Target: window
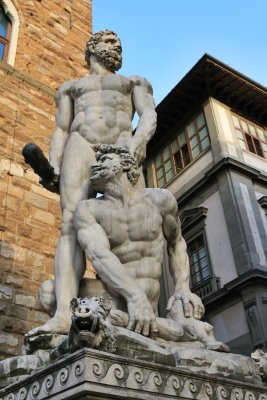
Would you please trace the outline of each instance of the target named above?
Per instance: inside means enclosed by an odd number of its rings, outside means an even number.
[[[210,141],[203,111],[198,116],[191,121],[176,137],[172,142],[168,144],[156,158],[153,164],[155,172],[157,184],[158,187],[163,187],[174,177],[180,173],[184,168],[196,158],[206,149],[210,146]]]
[[[5,11],[1,5],[0,6],[0,60],[6,61],[7,59],[9,46],[11,34],[11,23],[5,12]]]
[[[16,52],[20,22],[18,13],[12,1],[13,0],[0,0],[0,60],[4,61],[10,64],[10,65],[14,65],[15,61]]]
[[[258,126],[251,122],[237,115],[232,114],[232,118],[239,144],[241,148],[257,155],[263,158],[267,158],[267,143],[266,136],[267,138],[266,132],[263,127]]]
[[[210,271],[207,250],[205,244],[203,235],[201,234],[191,242],[188,245],[188,252],[190,264],[191,279],[192,287],[202,282],[211,276]]]
[[[267,219],[267,196],[262,196],[262,197],[258,199],[258,202],[261,207],[263,210],[266,217]]]
[[[192,209],[188,209],[182,212],[181,216],[182,232],[187,244],[187,248],[190,266],[190,276],[191,290],[203,299],[207,296],[219,290],[220,288],[220,278],[214,275],[209,255],[208,244],[206,240],[206,233],[205,220],[207,216],[208,210],[205,206]]]

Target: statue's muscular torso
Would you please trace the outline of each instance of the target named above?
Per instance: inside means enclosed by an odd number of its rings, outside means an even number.
[[[113,143],[123,144],[128,141],[132,134],[132,127],[131,123],[133,115],[133,110],[132,93],[135,82],[131,79],[126,78],[120,75],[114,74],[104,76],[96,75],[92,75],[76,81],[68,82],[65,88],[72,99],[74,112],[73,121],[70,129],[70,133],[77,132],[91,144],[107,143],[108,144]]]
[[[149,188],[135,193],[130,199],[126,206],[122,206],[119,202],[113,203],[109,208],[107,200],[103,200],[93,199],[88,202],[90,213],[93,214],[96,220],[103,228],[109,240],[110,246],[110,250],[117,256],[128,272],[144,289],[151,303],[157,304],[160,289],[159,282],[164,248],[163,244],[164,240],[162,227],[163,219],[158,208],[150,194]]]

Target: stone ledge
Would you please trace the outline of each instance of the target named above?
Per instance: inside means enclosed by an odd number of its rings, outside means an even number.
[[[206,399],[221,400],[225,399],[234,400],[267,400],[267,388],[230,379],[207,376],[207,375],[184,371],[181,367],[175,368],[132,359],[88,349],[82,349],[75,353],[36,371],[33,375],[0,391],[0,400],[23,399],[79,399],[132,399],[160,400],[167,399]]]
[[[24,82],[39,90],[52,97],[56,96],[55,95],[55,90],[44,84],[40,81],[20,71],[8,64],[2,61],[0,61],[0,69],[4,71],[9,75],[13,76],[22,82]]]

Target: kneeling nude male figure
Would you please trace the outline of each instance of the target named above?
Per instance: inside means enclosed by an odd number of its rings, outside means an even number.
[[[44,325],[29,332],[29,336],[46,332],[61,333],[67,333],[69,328],[70,313],[69,308],[70,300],[78,295],[80,281],[85,271],[84,255],[77,241],[73,225],[73,214],[78,202],[91,196],[89,185],[91,166],[95,161],[94,145],[102,143],[123,145],[127,147],[132,155],[136,158],[140,167],[145,157],[146,144],[154,133],[156,126],[156,116],[151,86],[146,79],[135,76],[128,78],[114,73],[121,67],[122,60],[120,40],[114,32],[105,30],[94,34],[88,42],[85,53],[90,69],[90,75],[81,79],[66,82],[59,89],[56,98],[57,109],[56,122],[56,129],[51,141],[49,160],[55,172],[57,180],[43,184],[48,189],[54,191],[60,174],[60,198],[62,213],[62,221],[61,234],[56,251],[55,262],[55,288],[57,307],[55,315]],[[139,116],[139,123],[133,136],[131,121],[136,110]]]
[[[204,307],[199,297],[192,293],[189,288],[189,261],[186,249],[186,244],[182,236],[180,226],[176,201],[173,195],[168,190],[154,189],[135,189],[134,185],[138,178],[138,172],[135,160],[126,149],[112,145],[98,145],[97,164],[93,166],[90,181],[94,188],[103,193],[103,197],[98,199],[91,199],[79,202],[75,211],[74,222],[79,243],[101,279],[106,285],[113,300],[114,308],[111,314],[112,324],[123,326],[145,336],[156,337],[174,341],[200,339],[205,343],[209,342],[214,344],[213,349],[223,349],[220,342],[216,342],[208,324],[197,320],[204,315]],[[169,264],[175,287],[175,292],[169,302],[170,315],[172,319],[158,318],[158,304],[160,292],[160,280],[164,248],[164,238],[166,239],[169,258]],[[177,299],[182,305],[182,312],[175,313],[175,305]],[[191,320],[191,326],[185,322]]]

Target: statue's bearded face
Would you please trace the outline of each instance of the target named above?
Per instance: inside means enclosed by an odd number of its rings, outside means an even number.
[[[88,42],[88,46],[86,52],[99,58],[104,65],[112,71],[114,72],[120,69],[122,64],[122,49],[120,40],[116,34],[110,31],[103,31],[100,37],[96,36],[99,39],[96,41],[92,39]],[[87,61],[91,62],[88,59],[88,55],[86,54]]]
[[[123,168],[119,154],[114,154],[106,154],[102,155],[96,164],[92,166],[91,173],[90,181],[93,186],[99,190],[104,190],[105,184],[114,179],[118,175],[123,172]]]

